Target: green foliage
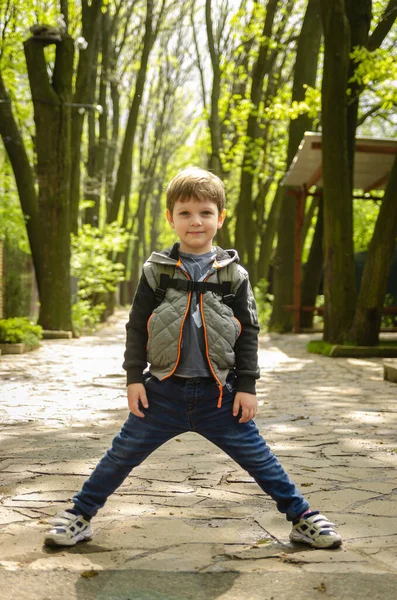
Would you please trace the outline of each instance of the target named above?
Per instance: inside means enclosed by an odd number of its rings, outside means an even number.
[[[126,247],[128,240],[128,234],[115,222],[106,226],[103,234],[99,229],[88,224],[83,225],[79,232],[78,236],[72,235],[72,250],[71,269],[72,275],[78,279],[78,299],[88,299],[111,291],[115,291],[119,282],[124,280],[124,265],[112,262],[110,255],[114,252],[122,252]]]
[[[273,295],[267,293],[268,283],[265,279],[261,279],[258,283],[254,288],[254,293],[257,306],[258,318],[260,327],[262,332],[267,331],[268,323],[271,315],[272,309]]]
[[[92,306],[88,300],[78,300],[72,307],[72,317],[74,332],[78,337],[84,332],[91,333],[95,331],[101,320],[102,315],[106,309],[106,305],[102,303]]]
[[[19,317],[25,317],[30,315],[34,274],[33,268],[31,262],[30,257],[21,250],[13,241],[5,238],[3,248],[3,284],[4,318]]]
[[[0,320],[0,343],[8,343],[12,344],[19,343],[24,343],[30,350],[39,346],[39,341],[42,337],[42,327],[33,323],[27,318],[15,317],[13,318]]]
[[[294,101],[290,103],[288,101],[288,97],[283,99],[282,95],[274,99],[274,100],[269,106],[264,109],[264,113],[268,119],[280,121],[280,120],[289,119],[294,120],[304,114],[308,115],[311,119],[314,119],[314,125],[315,127],[318,121],[318,116],[321,110],[321,95],[320,91],[305,84],[305,99],[302,101]]]
[[[382,315],[381,324],[381,328],[387,329],[388,328],[392,328],[396,327],[397,323],[397,315],[392,315],[384,314]],[[390,293],[386,294],[384,302],[384,306],[395,306],[396,304],[396,300]]]
[[[394,85],[397,78],[397,68],[395,55],[388,49],[380,48],[372,52],[362,47],[356,47],[351,54],[351,56],[356,65],[355,71],[351,81],[363,86],[371,86],[372,90],[376,93],[381,102],[381,109],[386,110],[391,109],[397,102],[397,87]]]
[[[103,302],[104,296],[110,292],[116,291],[118,283],[124,280],[124,264],[112,262],[112,253],[118,253],[124,250],[128,242],[128,234],[114,221],[105,227],[103,232],[88,224],[82,226],[77,236],[72,234],[71,247],[72,245],[71,274],[78,280],[77,302],[73,309],[74,324],[80,332],[84,327],[91,331],[99,321],[105,309]]]
[[[307,348],[308,352],[312,353],[321,354],[325,356],[330,356],[331,351],[333,347],[333,344],[320,340],[314,340],[310,342],[309,341]]]
[[[359,132],[365,135],[395,136],[395,108],[397,104],[397,90],[395,83],[397,76],[397,59],[396,36],[392,29],[390,42],[388,47],[379,48],[371,52],[367,49],[362,47],[356,47],[350,55],[355,64],[355,70],[350,82],[359,86],[363,89],[360,101],[361,114],[363,119]]]
[[[356,252],[367,250],[372,237],[377,218],[379,211],[379,203],[371,200],[366,201],[360,200],[355,200],[353,204],[354,224],[353,237],[355,253]]]
[[[26,254],[30,253],[26,230],[25,222],[21,208],[16,188],[14,176],[4,150],[0,146],[0,239],[6,238],[9,244],[13,247],[18,248]]]

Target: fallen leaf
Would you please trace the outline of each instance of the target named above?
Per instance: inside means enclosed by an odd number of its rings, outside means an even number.
[[[93,570],[84,571],[80,573],[80,576],[86,578],[91,578],[96,576],[99,574],[98,571],[91,569]]]
[[[319,586],[316,586],[312,589],[315,589],[321,592],[326,592],[326,586],[324,582],[321,582]]]

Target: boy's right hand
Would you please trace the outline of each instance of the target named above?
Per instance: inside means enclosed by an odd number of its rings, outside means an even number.
[[[148,408],[149,404],[147,398],[146,391],[144,385],[140,383],[132,383],[127,386],[128,405],[131,413],[138,417],[143,418],[145,417],[145,414],[140,410],[139,405],[139,400],[144,408]]]

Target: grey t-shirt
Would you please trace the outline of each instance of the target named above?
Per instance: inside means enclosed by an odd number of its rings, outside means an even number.
[[[191,301],[190,310],[185,321],[182,339],[180,360],[174,375],[182,377],[211,377],[211,373],[206,356],[204,335],[204,331],[201,317],[198,292],[193,292]],[[183,267],[194,281],[203,281],[206,276],[210,271],[215,259],[215,253],[211,251],[201,255],[179,252]]]

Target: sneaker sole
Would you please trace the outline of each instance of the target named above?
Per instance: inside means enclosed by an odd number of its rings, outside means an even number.
[[[336,549],[342,545],[342,539],[339,537],[335,538],[332,543],[328,545],[320,545],[315,541],[297,532],[289,536],[291,541],[297,543],[302,543],[310,546],[317,549]],[[326,537],[331,537],[329,536],[323,536]]]
[[[60,534],[50,534],[45,537],[44,544],[47,546],[68,546],[70,547],[75,545],[80,542],[87,542],[93,539],[93,533],[87,534],[89,535],[84,535],[84,533],[79,533],[76,537],[69,539],[62,538]]]

